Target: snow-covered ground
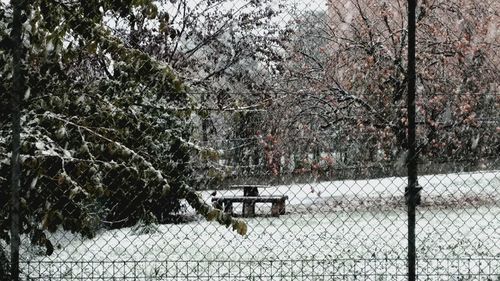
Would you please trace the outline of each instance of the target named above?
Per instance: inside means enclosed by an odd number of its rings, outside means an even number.
[[[259,195],[286,195],[290,198],[287,202],[287,210],[293,213],[300,212],[311,212],[315,211],[326,212],[343,210],[378,209],[392,209],[397,206],[402,207],[404,191],[408,178],[396,177],[385,178],[365,180],[349,180],[275,186],[259,190]],[[500,171],[479,173],[467,173],[432,175],[420,176],[418,181],[422,189],[422,206],[445,206],[452,207],[467,204],[477,205],[483,203],[491,203],[500,201]],[[243,191],[239,189],[218,191],[216,196],[228,196],[243,195]],[[212,191],[206,191],[200,195],[209,203]],[[269,213],[269,210],[264,210],[260,213]],[[270,206],[266,205],[262,208],[270,209]]]
[[[406,180],[402,178],[386,178],[374,180],[343,181],[302,185],[278,186],[262,190],[261,194],[288,194],[287,214],[276,218],[265,216],[245,219],[249,228],[248,234],[243,237],[215,223],[198,220],[184,224],[158,226],[152,234],[143,234],[135,228],[107,231],[90,240],[85,240],[69,233],[58,232],[52,238],[59,247],[51,257],[41,257],[28,250],[24,250],[22,270],[37,280],[73,280],[77,279],[120,280],[127,278],[136,280],[356,280],[405,280],[407,241],[407,217],[402,197]],[[423,205],[417,210],[417,247],[419,280],[500,280],[500,172],[438,175],[420,177],[419,181],[423,188]],[[222,191],[218,194],[239,194],[240,190]],[[267,214],[270,206],[259,207],[259,213]],[[201,193],[204,199],[210,201],[210,191]]]

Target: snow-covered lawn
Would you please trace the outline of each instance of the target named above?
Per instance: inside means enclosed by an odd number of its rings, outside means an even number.
[[[350,180],[275,186],[259,190],[260,195],[288,195],[287,208],[291,213],[319,211],[324,212],[343,210],[356,210],[366,208],[379,209],[392,209],[403,202],[404,190],[408,179],[399,177],[386,178],[365,180]],[[449,174],[420,176],[418,181],[422,188],[422,205],[427,206],[436,205],[441,206],[445,205],[451,207],[466,204],[474,204],[480,201],[492,203],[500,200],[500,171],[493,172]],[[217,196],[226,196],[243,195],[242,189],[218,191]],[[211,191],[202,192],[202,197],[209,203]],[[268,210],[262,213],[269,213]]]
[[[97,280],[121,280],[125,277],[136,280],[356,280],[405,280],[407,241],[407,218],[405,208],[401,202],[406,179],[387,178],[378,180],[350,181],[271,187],[260,194],[286,194],[290,197],[287,207],[287,214],[276,218],[265,216],[245,219],[249,227],[248,235],[242,237],[215,223],[199,220],[184,224],[160,225],[152,234],[143,234],[135,228],[106,231],[91,240],[85,240],[68,233],[58,232],[53,238],[60,246],[51,257],[40,257],[25,249],[22,270],[32,277],[44,277],[40,280],[70,280],[86,278]],[[453,174],[421,177],[419,181],[423,188],[423,205],[417,211],[417,241],[418,271],[422,276],[421,280],[500,280],[500,172],[469,174]],[[269,213],[269,206],[263,205],[258,211],[263,214]],[[219,192],[219,194],[236,194],[237,190]],[[208,190],[201,195],[208,201],[210,197]]]

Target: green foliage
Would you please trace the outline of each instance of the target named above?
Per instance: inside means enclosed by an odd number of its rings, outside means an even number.
[[[23,101],[22,140],[21,156],[22,160],[22,233],[31,233],[36,229],[55,231],[60,228],[90,237],[102,226],[119,227],[135,225],[139,222],[165,222],[170,215],[179,212],[183,198],[207,219],[211,208],[190,189],[192,171],[189,163],[192,146],[188,143],[191,133],[189,121],[191,101],[182,83],[166,64],[139,50],[127,47],[123,41],[113,35],[105,25],[106,16],[130,18],[135,10],[141,10],[149,19],[158,17],[157,7],[150,1],[91,1],[65,2],[40,0],[31,2],[25,13],[24,35],[26,94]],[[11,20],[9,11],[0,2],[0,47],[0,93],[9,92],[11,83],[11,50],[7,25]],[[8,206],[9,180],[2,175],[10,175],[9,153],[11,136],[7,110],[1,110],[0,141],[0,206]],[[1,208],[0,216],[0,239],[8,240],[8,208]],[[236,230],[241,234],[245,224],[224,214],[216,220],[226,225],[237,225]],[[9,109],[6,99],[1,98],[0,109]]]

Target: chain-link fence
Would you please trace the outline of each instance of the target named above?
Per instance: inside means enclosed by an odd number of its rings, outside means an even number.
[[[0,211],[0,280],[53,280],[412,280],[500,280],[500,54],[500,5],[498,1],[460,0],[421,0],[416,5],[416,73],[412,76],[407,55],[413,32],[408,26],[408,1],[343,0],[339,1],[230,0],[108,1],[0,1]],[[415,103],[406,97],[415,77]],[[407,177],[416,171],[411,163],[418,164],[418,184]],[[416,246],[416,261],[412,260],[412,244]],[[413,204],[416,210],[414,226],[411,213]]]

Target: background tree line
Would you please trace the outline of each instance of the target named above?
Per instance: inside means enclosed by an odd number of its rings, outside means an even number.
[[[278,75],[267,75],[264,80],[270,83],[259,100],[239,107],[245,109],[232,114],[222,113],[218,117],[235,122],[234,127],[227,127],[227,121],[220,121],[219,131],[243,132],[239,135],[228,136],[225,145],[230,155],[218,162],[227,164],[225,176],[237,179],[242,175],[250,173],[254,181],[270,181],[291,176],[293,180],[306,180],[352,177],[380,177],[394,175],[402,171],[406,160],[407,141],[406,136],[406,58],[407,32],[405,28],[406,16],[406,1],[345,0],[328,2],[326,9],[318,11],[287,10],[290,20],[284,31],[289,35],[283,43],[284,58],[275,62]],[[500,148],[498,135],[499,131],[500,78],[499,73],[499,5],[495,2],[467,0],[443,1],[422,1],[418,7],[417,60],[417,118],[420,161],[428,171],[450,172],[498,167],[497,156]],[[237,130],[242,123],[245,130]]]

